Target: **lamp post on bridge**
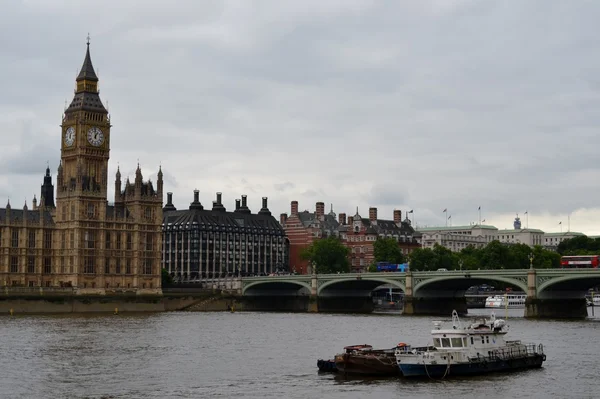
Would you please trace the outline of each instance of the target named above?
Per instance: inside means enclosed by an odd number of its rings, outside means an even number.
[[[529,257],[530,263],[530,269],[533,269],[533,263],[534,257],[533,253],[530,253]]]
[[[461,259],[459,259],[459,270],[461,270],[462,272],[463,260]]]

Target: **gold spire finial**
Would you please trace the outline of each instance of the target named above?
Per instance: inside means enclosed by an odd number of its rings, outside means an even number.
[[[90,43],[90,35],[88,31],[87,38],[86,37],[87,41],[86,43],[89,47]]]

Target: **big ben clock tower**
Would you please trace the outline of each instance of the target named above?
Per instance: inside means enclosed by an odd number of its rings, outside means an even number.
[[[94,70],[91,59],[88,38],[86,54],[82,68],[76,80],[76,86],[75,95],[70,105],[65,111],[62,126],[61,153],[61,172],[59,176],[62,180],[58,185],[57,199],[60,204],[71,203],[73,199],[81,199],[86,198],[90,207],[95,206],[100,211],[99,203],[107,200],[107,177],[110,143],[110,123],[108,112],[100,100],[98,88],[98,78]],[[58,209],[59,218],[62,210]]]
[[[77,77],[74,98],[64,113],[61,126],[61,160],[57,175],[56,211],[54,215],[58,244],[61,250],[57,261],[62,274],[61,280],[75,287],[80,294],[103,294],[110,292],[134,291],[138,293],[160,293],[160,264],[162,209],[162,172],[159,171],[156,189],[150,181],[144,182],[139,164],[136,173],[135,183],[121,186],[120,172],[117,172],[114,204],[109,204],[107,199],[108,165],[110,148],[111,126],[109,115],[99,96],[98,79],[92,64],[88,36],[86,53],[81,70]]]

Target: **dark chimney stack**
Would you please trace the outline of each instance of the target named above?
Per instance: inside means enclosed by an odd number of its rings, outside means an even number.
[[[280,224],[283,226],[285,226],[287,219],[288,216],[287,213],[281,213],[280,216]]]
[[[242,195],[241,202],[241,206],[238,211],[238,212],[248,214],[252,213],[251,212],[247,205],[247,195]]]
[[[352,226],[353,224],[354,218],[353,216],[349,216],[348,219],[348,225]]]
[[[240,199],[236,199],[235,202],[235,211],[239,211],[240,207],[240,203],[241,201]]]
[[[298,214],[298,201],[292,201],[291,204],[291,215],[295,215]]]
[[[173,192],[168,192],[167,195],[167,202],[164,207],[163,210],[165,212],[171,211],[175,211],[176,209],[173,204],[172,201]]]
[[[342,225],[346,225],[346,213],[340,213],[338,217],[339,219],[339,223]]]
[[[203,206],[201,204],[199,200],[199,190],[195,189],[197,190],[194,190],[194,200],[190,205],[189,209],[192,210],[194,209],[199,210],[203,210]]]
[[[262,207],[258,213],[257,214],[270,216],[271,214],[271,213],[268,208],[268,197],[262,197]]]
[[[213,206],[212,210],[215,211],[225,212],[227,210],[226,209],[222,204],[222,194],[221,192],[217,192],[216,195],[216,201],[213,201]]]

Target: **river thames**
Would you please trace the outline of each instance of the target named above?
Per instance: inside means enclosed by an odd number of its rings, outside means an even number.
[[[583,321],[533,321],[522,318],[523,310],[509,310],[510,338],[544,344],[547,360],[542,368],[523,372],[438,381],[410,381],[399,378],[369,379],[347,379],[331,374],[318,374],[316,366],[317,358],[330,358],[346,345],[367,343],[377,347],[394,347],[399,341],[418,345],[429,343],[433,319],[449,321],[451,317],[422,317],[387,314],[352,315],[272,313],[205,313],[183,312],[125,315],[69,315],[0,317],[1,357],[3,364],[0,380],[0,397],[5,398],[289,398],[485,398],[593,398],[600,392],[600,320],[599,316]],[[477,315],[489,315],[490,309],[474,310]],[[501,310],[495,313],[504,319],[505,312]]]

